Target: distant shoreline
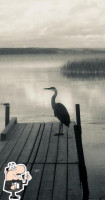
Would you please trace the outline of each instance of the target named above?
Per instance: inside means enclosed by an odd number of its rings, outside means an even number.
[[[95,53],[93,54],[100,53],[105,53],[105,49],[100,49],[102,48],[97,49],[93,48],[89,49],[91,48],[0,48],[0,55],[10,55],[14,54],[12,55],[17,54],[69,54],[71,53],[76,54],[80,53],[78,54],[86,54]]]

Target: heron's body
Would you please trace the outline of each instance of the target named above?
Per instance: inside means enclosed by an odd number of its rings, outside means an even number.
[[[56,103],[54,109],[54,113],[55,117],[57,117],[62,124],[64,124],[69,127],[70,122],[70,118],[67,110],[64,105],[60,103]]]
[[[57,117],[61,123],[60,129],[59,132],[61,131],[61,128],[63,128],[63,124],[64,124],[69,127],[70,121],[70,117],[68,112],[66,108],[63,104],[59,103],[57,103],[56,104],[55,99],[57,95],[57,89],[54,87],[50,87],[52,88],[46,88],[44,89],[53,90],[54,91],[54,95],[52,97],[51,101],[52,109],[53,107],[55,117]]]

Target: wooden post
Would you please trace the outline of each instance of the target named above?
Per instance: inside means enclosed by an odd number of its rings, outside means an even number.
[[[88,200],[89,198],[89,191],[87,177],[87,172],[85,164],[84,154],[83,149],[82,143],[82,139],[81,135],[82,135],[81,123],[80,112],[80,105],[78,104],[76,104],[76,119],[77,125],[74,126],[75,134],[77,148],[79,161],[79,165],[80,179],[82,184],[83,192],[83,200]]]
[[[80,105],[78,104],[76,104],[76,121],[78,126],[81,126],[81,122],[80,113]]]
[[[8,125],[10,117],[10,104],[8,103],[6,103],[4,104],[5,108],[5,127]]]
[[[7,135],[12,128],[17,122],[17,118],[15,117],[11,119],[8,124],[4,129],[1,134],[1,140],[4,141],[6,139]]]

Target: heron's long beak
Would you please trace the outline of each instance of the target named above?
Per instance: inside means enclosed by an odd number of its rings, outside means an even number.
[[[51,90],[51,88],[42,88],[45,90]]]

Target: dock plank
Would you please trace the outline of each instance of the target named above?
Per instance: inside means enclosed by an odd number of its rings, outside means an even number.
[[[80,183],[79,180],[71,180],[73,181],[69,181],[68,195],[68,199],[73,200],[81,200],[82,199],[80,187]]]
[[[43,175],[41,183],[40,192],[39,190],[38,200],[50,200],[52,199],[53,185],[54,178],[55,164],[45,164],[44,169]]]
[[[67,127],[65,126],[63,126],[63,131],[64,135],[59,136],[58,152],[57,164],[58,163],[67,163]]]
[[[57,164],[56,169],[55,178],[54,187],[53,196],[53,200],[66,200],[67,190],[67,165],[65,164]]]
[[[72,123],[71,122],[70,127],[68,130],[68,163],[78,163],[79,161],[78,162],[78,157],[76,143],[74,131],[74,123]]]
[[[43,169],[43,164],[34,164],[31,172],[32,178],[32,182],[31,180],[28,186],[25,191],[24,198],[23,196],[23,200],[29,200],[29,199],[33,200],[37,200],[38,195],[41,182],[41,180]]]
[[[78,199],[76,200],[81,199],[81,187],[79,175],[79,169],[77,164],[68,164],[68,199],[73,200]]]
[[[17,125],[15,125],[17,129],[16,130],[12,137],[12,140],[9,140],[8,144],[6,146],[3,150],[1,154],[0,155],[0,169],[1,169],[3,165],[7,163],[9,161],[7,161],[9,156],[12,152],[17,142],[20,137],[20,136],[22,133],[24,129],[25,125],[26,124],[20,124],[22,125],[19,124]]]
[[[32,131],[31,129],[31,134],[29,136],[28,140],[27,140],[21,153],[18,160],[17,159],[17,163],[27,163],[30,157],[31,151],[32,153],[33,146],[36,140],[40,126],[40,123],[35,123],[33,126]]]
[[[68,130],[69,132],[68,137],[75,138],[74,128],[75,122],[71,122]]]
[[[56,134],[59,129],[59,124],[57,123],[53,123],[52,129],[51,136],[49,144],[48,155],[47,156],[46,163],[56,163],[57,159],[57,155],[58,141],[58,137],[54,136],[55,132]]]
[[[37,157],[36,158],[35,163],[45,163],[47,155],[47,153],[49,142],[50,136],[52,125],[52,123],[49,123],[45,124],[43,135],[41,140],[40,147],[38,151]]]
[[[7,162],[8,162],[12,161],[17,162],[18,159],[22,150],[23,149],[26,142],[31,132],[33,125],[32,123],[28,123],[30,124],[26,124],[25,129],[24,127],[23,133],[20,137],[13,150],[8,158]]]
[[[71,179],[74,180],[80,180],[80,179],[79,175],[80,176],[79,172],[79,168],[78,164],[68,164],[68,173],[70,177],[70,181]]]
[[[44,123],[42,123],[38,134],[37,139],[33,148],[33,150],[30,157],[29,162],[30,163],[34,163],[36,158],[37,154],[40,144],[42,136],[44,129]]]

